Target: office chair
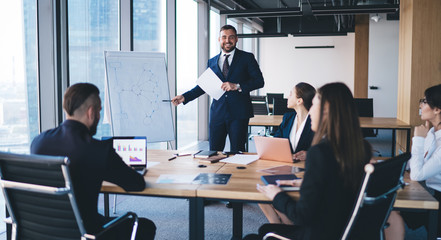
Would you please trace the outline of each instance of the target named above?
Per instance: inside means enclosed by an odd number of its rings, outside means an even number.
[[[405,153],[400,155],[378,163],[365,165],[365,175],[360,188],[357,199],[350,218],[344,230],[341,240],[353,239],[356,240],[369,240],[384,239],[384,230],[387,224],[386,223],[391,212],[397,195],[397,191],[404,187],[403,175],[405,170],[405,166],[411,155],[410,153]],[[289,238],[271,232],[266,234],[263,239],[274,239],[289,240]]]
[[[273,100],[276,98],[281,98],[283,99],[284,94],[282,93],[267,93],[266,98],[268,100],[265,100],[269,103],[273,103]]]
[[[365,174],[352,215],[347,225],[343,234],[342,240],[351,239],[367,239],[371,240],[378,239],[384,239],[384,230],[387,226],[387,221],[394,204],[398,190],[404,187],[403,176],[407,161],[411,158],[411,153],[405,153],[400,155],[378,163],[365,165]]]
[[[51,240],[96,239],[108,230],[117,226],[131,216],[134,220],[132,235],[131,239],[135,239],[138,223],[138,218],[136,214],[129,212],[115,219],[104,225],[102,231],[94,235],[87,233],[83,224],[76,201],[69,171],[69,160],[65,157],[61,157],[38,155],[23,155],[0,152],[0,182],[3,192],[7,209],[10,215],[5,221],[12,226],[12,239],[42,239]]]
[[[373,117],[373,99],[371,98],[354,98],[354,101],[359,117]],[[378,129],[368,129],[362,129],[363,135],[365,137],[376,137],[378,133]]]
[[[275,115],[283,115],[287,112],[291,112],[295,110],[287,107],[287,99],[285,98],[274,98],[273,101],[273,109],[272,114]]]
[[[259,96],[251,95],[250,97],[252,102],[267,102],[266,100],[266,96]]]

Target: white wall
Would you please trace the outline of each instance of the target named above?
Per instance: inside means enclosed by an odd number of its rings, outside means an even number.
[[[294,85],[301,81],[309,83],[317,88],[329,82],[340,81],[346,83],[351,90],[353,90],[354,80],[354,33],[350,33],[346,36],[316,37],[298,37],[260,38],[260,53],[259,62],[265,81],[265,86],[260,93],[262,95],[268,92],[273,93],[279,92],[284,93],[285,99]],[[332,45],[336,48],[322,49],[295,49],[295,46],[314,46]]]
[[[399,24],[399,21],[386,21],[386,14],[378,14],[382,17],[378,23],[370,20],[369,37],[369,67],[368,86],[377,86],[379,90],[368,90],[368,97],[373,98],[374,104],[374,117],[396,117],[397,109],[397,101],[398,69]]]

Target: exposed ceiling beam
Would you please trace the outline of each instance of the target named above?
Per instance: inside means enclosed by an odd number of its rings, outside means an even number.
[[[369,14],[370,13],[396,13],[399,9],[399,4],[391,4],[389,5],[372,5],[350,6],[316,6],[312,7],[312,12],[314,16],[339,15]],[[262,18],[269,17],[286,17],[305,16],[299,7],[294,7],[292,8],[275,8],[259,9],[237,10],[221,10],[219,14],[225,15],[229,18],[250,17],[258,17]]]
[[[294,7],[296,8],[273,8],[259,9],[237,10],[222,10],[221,9],[220,14],[227,15],[228,18],[247,17],[262,17],[260,18],[269,17],[276,17],[301,16],[303,15],[299,7]]]

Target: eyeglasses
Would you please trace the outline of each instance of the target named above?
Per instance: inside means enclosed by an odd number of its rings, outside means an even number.
[[[424,104],[422,103],[426,104],[429,102],[424,98],[419,100],[419,104]]]

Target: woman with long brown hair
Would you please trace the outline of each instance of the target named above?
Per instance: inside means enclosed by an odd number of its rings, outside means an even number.
[[[313,100],[313,104],[310,110],[311,122],[311,127],[315,134],[312,145],[308,151],[305,166],[305,172],[303,180],[298,180],[294,183],[300,187],[300,199],[296,201],[275,185],[262,186],[258,185],[257,189],[266,195],[269,199],[273,200],[273,204],[277,210],[287,215],[294,225],[272,224],[265,224],[259,230],[259,235],[249,235],[244,239],[257,239],[268,232],[274,232],[297,239],[339,239],[350,216],[363,175],[363,166],[370,161],[371,153],[370,147],[363,139],[358,116],[356,111],[352,94],[348,87],[342,83],[331,83],[325,85],[318,90]]]

